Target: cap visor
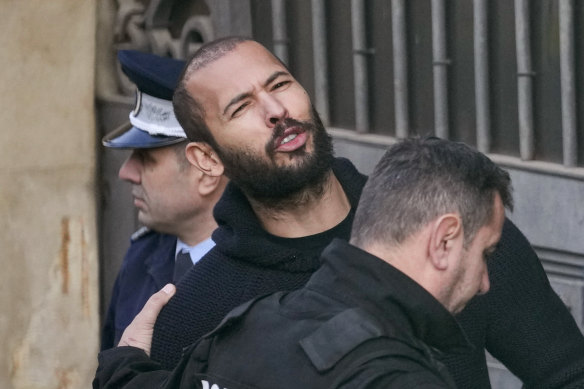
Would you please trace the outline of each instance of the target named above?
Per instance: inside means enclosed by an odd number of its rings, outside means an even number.
[[[105,136],[102,140],[103,145],[107,147],[124,149],[147,148],[152,148],[161,147],[178,143],[187,139],[180,137],[158,136],[150,135],[150,134],[133,126],[128,122],[118,128]]]

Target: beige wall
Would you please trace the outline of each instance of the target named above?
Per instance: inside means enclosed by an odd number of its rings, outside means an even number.
[[[0,341],[2,345],[0,356],[0,387],[5,389],[36,388],[88,388],[94,373],[98,343],[98,278],[95,198],[95,168],[94,79],[96,2],[71,0],[0,0],[0,216],[3,222],[0,244],[1,269],[0,274]]]

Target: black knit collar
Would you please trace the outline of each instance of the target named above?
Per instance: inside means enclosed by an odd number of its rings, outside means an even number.
[[[323,241],[323,246],[312,251],[298,250],[301,238],[288,240],[279,238],[275,239],[263,229],[249,202],[241,190],[234,183],[229,183],[223,195],[215,207],[214,216],[219,226],[213,234],[213,239],[216,243],[214,250],[218,250],[227,257],[252,263],[258,266],[278,268],[292,272],[303,272],[316,270],[320,265],[320,253],[329,241]],[[333,167],[333,172],[342,186],[353,210],[356,208],[360,194],[367,177],[359,173],[349,160],[341,158],[336,158]],[[338,237],[348,239],[349,228],[341,228],[347,235]],[[343,222],[351,225],[353,212],[351,212],[348,219]],[[315,237],[306,237],[308,241]]]
[[[430,294],[418,284],[402,272],[378,258],[342,240],[336,239],[322,252],[323,264],[306,285],[309,289],[320,290],[328,294],[334,290],[334,297],[350,305],[357,304],[373,314],[380,320],[389,322],[391,326],[400,325],[407,330],[411,330],[417,338],[434,348],[452,353],[470,351],[472,347],[462,329],[454,317]],[[386,315],[391,311],[391,316]]]

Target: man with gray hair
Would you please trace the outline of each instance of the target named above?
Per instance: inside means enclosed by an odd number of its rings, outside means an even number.
[[[351,242],[336,239],[323,251],[321,267],[301,290],[282,292],[253,300],[233,310],[214,331],[202,338],[185,356],[164,387],[169,388],[217,387],[222,388],[387,388],[456,387],[445,367],[432,356],[434,351],[463,353],[471,347],[452,314],[459,313],[473,296],[486,293],[489,288],[487,260],[499,240],[505,218],[504,207],[513,208],[509,175],[482,154],[461,143],[430,138],[404,140],[391,147],[382,158],[364,187],[353,225]],[[130,329],[122,338],[122,344],[138,346],[149,343],[148,337],[142,339]],[[139,370],[144,371],[149,362],[143,353]],[[123,350],[140,355],[134,348]],[[164,376],[167,372],[144,373]]]

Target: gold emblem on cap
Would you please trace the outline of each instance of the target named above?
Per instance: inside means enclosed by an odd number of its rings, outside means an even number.
[[[137,116],[140,111],[142,102],[142,94],[140,90],[136,89],[135,98],[135,106],[132,112],[135,117]]]

